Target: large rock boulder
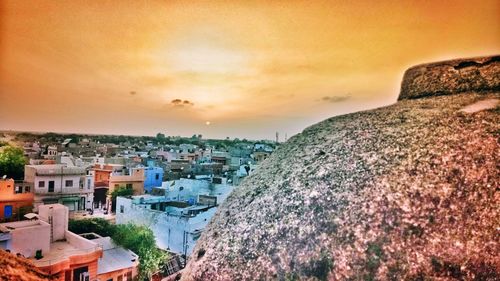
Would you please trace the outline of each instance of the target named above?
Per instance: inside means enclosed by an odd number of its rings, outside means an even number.
[[[404,280],[455,279],[500,280],[499,234],[500,202],[500,144],[499,92],[463,92],[447,95],[410,95],[409,83],[423,89],[438,89],[438,83],[429,78],[422,79],[430,86],[415,84],[416,78],[405,77],[408,83],[403,85],[402,95],[407,95],[395,104],[387,107],[330,118],[306,129],[283,145],[234,191],[219,209],[200,239],[182,275],[182,280]],[[498,79],[498,68],[483,78],[488,81]],[[453,89],[469,89],[477,86],[461,86]],[[432,68],[441,69],[436,63]]]
[[[449,61],[426,64],[415,66],[407,70],[404,75],[399,100],[406,99],[412,99],[430,96],[444,95],[475,91],[476,92],[483,92],[500,91],[500,56],[491,56],[476,58],[451,60]]]
[[[56,280],[56,277],[51,277],[36,267],[31,261],[27,259],[22,257],[17,257],[16,255],[7,252],[0,248],[0,280],[32,281],[45,281]]]

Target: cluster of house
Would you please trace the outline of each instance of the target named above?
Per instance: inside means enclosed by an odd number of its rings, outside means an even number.
[[[154,233],[158,247],[183,258],[180,262],[167,265],[167,271],[174,272],[179,269],[170,267],[182,267],[204,228],[215,213],[217,207],[244,178],[272,153],[273,148],[267,144],[244,145],[231,148],[225,151],[199,147],[191,144],[183,144],[173,147],[145,145],[146,152],[124,146],[112,146],[113,155],[75,156],[76,152],[86,151],[99,145],[100,151],[109,152],[108,147],[85,140],[76,146],[68,139],[61,143],[42,146],[37,142],[25,145],[25,153],[31,163],[25,166],[24,180],[20,181],[5,178],[0,180],[0,223],[0,247],[34,260],[35,265],[63,280],[120,280],[135,277],[138,258],[134,254],[113,244],[109,237],[99,237],[95,234],[89,234],[82,237],[67,230],[68,218],[95,217],[101,216],[119,224],[131,222],[149,227]],[[117,189],[128,189],[132,196],[118,197],[114,203],[111,195]],[[127,257],[127,262],[117,256]]]
[[[111,193],[118,188],[131,188],[134,195],[150,194],[154,187],[161,187],[164,182],[184,178],[196,179],[210,177],[224,178],[225,183],[237,186],[243,178],[251,173],[257,165],[272,153],[273,147],[266,144],[240,144],[225,150],[217,150],[208,146],[201,148],[192,144],[182,144],[177,146],[155,145],[149,142],[145,144],[131,146],[127,144],[120,145],[112,144],[100,144],[83,138],[79,143],[73,143],[69,138],[61,143],[42,145],[37,141],[25,144],[24,150],[30,164],[25,166],[24,180],[10,184],[14,190],[0,189],[0,220],[20,219],[32,201],[35,213],[40,205],[58,203],[68,206],[70,213],[101,210],[105,213],[111,209]],[[112,156],[108,156],[94,153],[101,151],[108,152],[113,151]],[[91,148],[94,156],[79,155],[74,153],[88,153]]]
[[[132,280],[137,276],[139,261],[138,256],[131,251],[118,246],[108,237],[102,237],[93,233],[78,235],[68,230],[69,208],[60,204],[47,204],[39,206],[38,215],[32,214],[29,220],[0,223],[0,247],[14,255],[20,256],[29,259],[35,266],[48,274],[55,280],[77,280],[81,281],[100,280],[104,281],[113,280],[127,281]]]
[[[191,254],[197,240],[215,212],[219,203],[223,202],[233,189],[233,185],[227,183],[227,179],[214,177],[213,178],[183,179],[164,182],[161,187],[155,187],[150,194],[117,198],[116,224],[131,223],[148,226],[155,234],[157,245],[161,249],[187,257]]]

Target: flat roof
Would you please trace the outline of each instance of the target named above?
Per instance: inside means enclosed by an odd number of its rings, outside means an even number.
[[[86,254],[94,252],[99,248],[93,247],[85,249],[79,248],[67,241],[58,241],[50,244],[50,251],[41,253],[44,257],[40,259],[30,258],[30,259],[36,266],[41,267],[51,265],[65,260],[69,258],[70,256]]]
[[[81,167],[67,167],[66,165],[58,164],[43,164],[41,165],[26,165],[26,167],[28,167],[32,168],[36,170],[37,175],[58,175],[62,174],[64,175],[85,174],[86,172],[85,168]]]
[[[137,255],[131,251],[118,246],[112,241],[110,237],[102,237],[90,240],[102,246],[103,250],[103,255],[98,261],[98,274],[102,274],[119,270],[123,269],[137,266],[139,260]]]

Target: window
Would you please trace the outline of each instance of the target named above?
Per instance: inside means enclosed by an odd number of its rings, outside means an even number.
[[[14,193],[15,191],[15,195],[16,194],[22,193],[22,188],[24,187],[17,185],[15,187]]]
[[[12,213],[13,209],[12,210],[12,205],[8,205],[4,206],[4,217],[6,218],[10,218],[12,217]]]
[[[156,174],[155,177],[156,180],[159,180],[159,174]]]
[[[91,189],[91,179],[88,179],[87,182],[87,188],[90,189]]]
[[[40,188],[44,188],[45,186],[45,181],[39,181],[38,184],[39,189]]]
[[[133,187],[134,186],[130,183],[127,183],[126,186],[127,189],[132,189]]]
[[[28,185],[29,186],[25,186],[25,193],[29,193],[30,191],[30,186]]]
[[[120,205],[120,213],[124,213],[124,206],[122,205]]]
[[[115,188],[119,188],[119,184],[115,184],[114,186]]]
[[[130,271],[128,272],[127,272],[126,276],[127,274],[127,281],[132,281],[132,272]]]
[[[73,281],[89,281],[90,279],[90,275],[88,270],[88,266],[84,266],[73,270]]]
[[[124,276],[120,275],[117,277],[117,281],[123,281],[123,277]]]
[[[53,181],[49,181],[48,186],[48,192],[54,192],[55,182]]]
[[[73,180],[66,180],[65,183],[65,187],[73,187]]]

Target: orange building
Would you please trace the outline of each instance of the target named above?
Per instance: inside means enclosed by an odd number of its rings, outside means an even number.
[[[95,184],[102,184],[108,186],[111,173],[116,170],[122,168],[122,166],[114,165],[99,164],[95,164],[93,168],[94,172],[94,178]]]
[[[12,179],[0,179],[0,221],[11,221],[20,220],[23,214],[27,213],[32,212],[34,197],[33,191],[31,185],[27,183],[21,182],[16,182]]]
[[[119,165],[113,164],[114,165],[106,164],[95,164],[92,169],[94,177],[94,208],[100,208],[108,206],[108,200],[109,186],[109,182],[111,174],[115,171],[120,171],[123,169],[123,165]]]

